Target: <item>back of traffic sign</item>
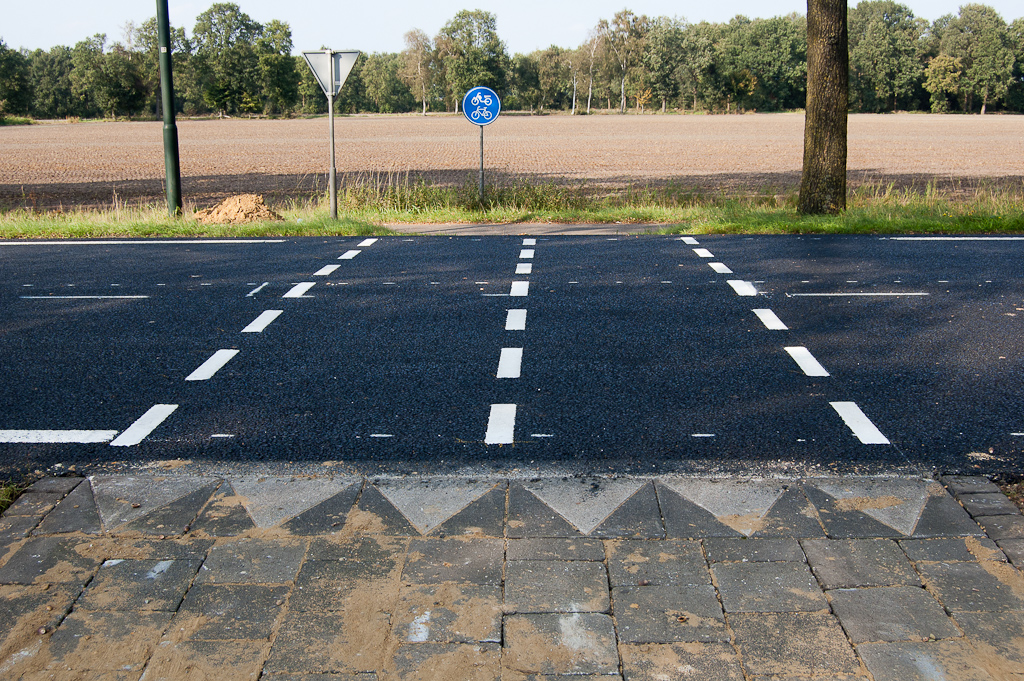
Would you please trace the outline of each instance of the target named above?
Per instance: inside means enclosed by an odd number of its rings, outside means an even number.
[[[351,71],[360,53],[356,51],[349,51],[337,52],[329,50],[305,51],[302,54],[325,94],[329,97],[337,96]],[[332,58],[334,62],[333,75],[333,89],[328,86],[332,79],[331,72],[331,64]]]

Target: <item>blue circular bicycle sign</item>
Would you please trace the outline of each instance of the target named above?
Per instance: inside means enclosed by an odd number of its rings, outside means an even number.
[[[463,111],[466,118],[472,123],[483,127],[495,121],[500,113],[501,105],[498,95],[488,87],[475,87],[467,92],[463,100]]]

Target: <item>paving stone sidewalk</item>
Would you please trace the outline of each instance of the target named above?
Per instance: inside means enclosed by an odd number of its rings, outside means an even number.
[[[41,479],[0,519],[0,679],[324,681],[330,679],[615,680],[711,679],[1024,681],[1024,518],[988,479],[972,477],[757,480],[675,478],[487,478],[217,477],[165,475]]]

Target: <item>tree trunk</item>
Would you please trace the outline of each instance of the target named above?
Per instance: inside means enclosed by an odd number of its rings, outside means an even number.
[[[846,209],[846,200],[848,97],[848,74],[849,68],[847,14],[847,0],[808,0],[807,28],[808,34],[808,69],[803,170],[799,199],[799,211],[804,214],[838,214]]]
[[[986,83],[983,94],[983,101],[980,114],[985,116],[987,108],[988,94],[989,89]]]
[[[625,86],[626,78],[625,73],[621,79],[620,88],[620,113],[625,113],[626,109],[626,105]]]

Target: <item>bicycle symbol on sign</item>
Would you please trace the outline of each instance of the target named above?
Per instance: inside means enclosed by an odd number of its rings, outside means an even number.
[[[488,94],[479,92],[471,99],[471,105],[479,107],[481,104],[485,107],[490,107],[492,103],[492,97]]]
[[[470,116],[473,121],[478,121],[482,118],[486,121],[490,121],[493,116],[492,112],[482,106],[478,106],[478,108],[470,113]]]

